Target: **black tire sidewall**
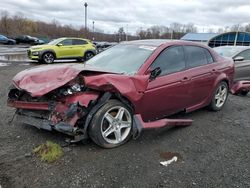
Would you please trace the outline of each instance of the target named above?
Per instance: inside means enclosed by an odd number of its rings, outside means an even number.
[[[110,100],[100,108],[93,117],[89,127],[89,135],[92,140],[98,145],[104,148],[114,148],[119,146],[125,143],[130,139],[132,135],[133,125],[133,115],[131,110],[128,106],[121,102],[117,100]],[[118,144],[112,144],[107,142],[103,137],[101,131],[101,125],[104,114],[111,108],[115,106],[120,106],[126,108],[129,112],[131,116],[132,123],[130,132],[125,140]]]
[[[220,111],[224,106],[227,100],[229,93],[229,89],[228,84],[224,81],[223,81],[219,83],[214,92],[212,98],[211,102],[209,106],[210,110],[215,111]],[[217,91],[221,85],[222,85],[226,86],[227,90],[227,95],[224,103],[221,107],[217,107],[215,103],[215,96],[217,92]]]

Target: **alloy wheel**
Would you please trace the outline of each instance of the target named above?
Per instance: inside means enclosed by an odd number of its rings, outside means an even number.
[[[124,141],[128,136],[130,132],[132,125],[132,120],[131,115],[128,110],[123,107],[119,106],[116,106],[107,111],[103,117],[101,123],[101,130],[102,136],[106,142],[107,142],[111,144],[118,144]]]
[[[44,56],[44,60],[46,64],[47,62],[49,64],[53,62],[54,60],[54,55],[50,53],[46,53]]]
[[[226,86],[224,85],[220,85],[216,92],[215,97],[215,103],[216,107],[221,108],[224,104],[227,98],[228,90]]]

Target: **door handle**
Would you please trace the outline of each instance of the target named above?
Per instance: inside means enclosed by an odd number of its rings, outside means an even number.
[[[216,69],[212,69],[211,74],[212,72],[212,74],[216,72]]]
[[[184,77],[182,80],[182,82],[188,81],[190,79],[188,77]]]

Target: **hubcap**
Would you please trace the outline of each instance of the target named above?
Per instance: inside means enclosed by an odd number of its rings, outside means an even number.
[[[129,134],[131,129],[132,121],[131,115],[128,110],[123,107],[119,106],[115,107],[114,107],[107,111],[102,119],[101,126],[102,135],[105,141],[111,144],[118,144],[122,142],[126,139]]]
[[[51,54],[49,53],[44,55],[44,59],[46,63],[52,63],[54,60],[54,56]]]
[[[217,90],[215,97],[215,103],[216,107],[220,108],[221,107],[223,106],[226,100],[227,96],[227,87],[223,85],[221,85]]]

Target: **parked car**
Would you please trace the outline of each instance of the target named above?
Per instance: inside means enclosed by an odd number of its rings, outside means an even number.
[[[93,42],[95,45],[98,52],[99,53],[109,48],[118,44],[119,43],[113,42]]]
[[[225,57],[228,57],[233,59],[235,63],[236,72],[235,75],[235,81],[244,80],[249,80],[250,82],[250,46],[220,46],[222,47],[218,47],[214,48],[215,51],[221,55]]]
[[[210,48],[197,43],[181,41],[149,40],[135,41],[119,44],[97,55],[83,64],[48,65],[22,71],[13,78],[13,88],[9,91],[8,105],[17,109],[16,116],[17,121],[27,123],[42,129],[59,131],[74,136],[77,141],[89,137],[98,145],[105,148],[111,148],[119,146],[128,141],[132,135],[136,137],[143,128],[155,128],[169,125],[190,124],[192,120],[183,120],[163,119],[166,117],[181,111],[190,112],[208,106],[211,110],[218,111],[222,109],[227,99],[229,91],[233,84],[234,70],[234,64],[232,60],[223,58]]]
[[[0,44],[5,44],[12,45],[16,44],[16,41],[7,37],[3,35],[0,35]]]
[[[44,44],[44,41],[37,39],[39,38],[28,36],[30,35],[22,35],[15,38],[17,44],[22,44],[20,43],[24,44],[28,44],[35,45]]]
[[[61,38],[54,40],[45,45],[32,46],[27,52],[30,59],[49,64],[53,63],[55,59],[76,59],[80,61],[85,60],[87,60],[93,57],[96,53],[96,49],[94,45],[88,40],[87,39],[75,38]]]
[[[36,40],[35,45],[40,45],[45,44],[45,41],[42,40],[36,37],[32,37]]]

